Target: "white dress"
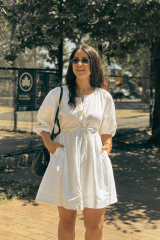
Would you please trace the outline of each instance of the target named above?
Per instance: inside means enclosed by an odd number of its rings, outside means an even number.
[[[54,154],[50,154],[50,161],[42,180],[35,200],[65,207],[67,209],[83,210],[85,207],[90,208],[100,209],[117,202],[117,197],[112,166],[107,151],[101,151],[102,145],[100,134],[110,134],[115,135],[116,127],[115,106],[111,95],[107,91],[97,87],[92,94],[84,96],[84,101],[82,102],[81,98],[76,98],[77,105],[76,108],[72,108],[68,103],[69,99],[69,91],[66,85],[63,88],[63,95],[58,116],[61,129],[61,131],[54,141],[58,142],[64,145],[64,149],[58,148]],[[32,130],[39,135],[42,130],[51,133],[54,126],[54,121],[60,94],[60,86],[50,91],[44,100],[38,112],[36,124]]]

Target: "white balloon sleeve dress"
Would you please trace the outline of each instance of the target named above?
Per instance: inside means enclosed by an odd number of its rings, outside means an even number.
[[[60,125],[61,131],[54,141],[58,142],[64,145],[64,149],[57,148],[56,152],[54,154],[50,154],[50,161],[42,180],[35,200],[61,206],[67,209],[82,210],[86,207],[89,208],[100,209],[117,202],[117,197],[113,172],[111,162],[107,152],[101,150],[102,144],[100,135],[105,134],[112,134],[114,137],[117,125],[116,124],[115,108],[113,99],[109,92],[100,88],[96,88],[92,94],[84,96],[84,101],[82,102],[81,98],[76,98],[77,105],[76,108],[72,108],[68,103],[69,99],[69,90],[65,84],[63,87],[63,95],[58,116]],[[58,105],[60,93],[60,86],[50,91],[44,100],[38,112],[36,124],[32,130],[39,135],[42,130],[51,133],[54,126],[55,115]]]

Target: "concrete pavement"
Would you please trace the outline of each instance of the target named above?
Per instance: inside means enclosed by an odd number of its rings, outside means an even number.
[[[103,240],[160,240],[160,194],[159,190],[160,178],[160,149],[156,148],[147,149],[138,144],[139,135],[135,145],[133,139],[122,136],[120,142],[116,144],[110,155],[114,171],[118,197],[118,202],[115,204],[106,208],[104,231],[104,235]],[[32,240],[30,239],[39,240],[57,240],[57,228],[59,219],[58,214],[57,207],[52,205],[34,201],[35,196],[31,196],[31,197],[0,205],[0,240]],[[0,177],[5,179],[26,181],[31,183],[37,181],[37,183],[42,180],[31,173],[30,165],[13,169],[11,172],[7,174],[2,171],[0,173]],[[84,239],[85,228],[84,228],[82,211],[78,211],[76,226],[76,232],[77,240],[81,240]]]

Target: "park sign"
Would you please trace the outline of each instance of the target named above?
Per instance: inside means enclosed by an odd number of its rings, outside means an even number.
[[[17,99],[17,111],[34,111],[38,110],[42,103],[45,97],[50,90],[58,86],[59,80],[59,76],[57,72],[56,71],[52,71],[46,70],[47,71],[41,70],[36,70],[28,69],[30,70],[24,69],[19,69],[18,72],[18,78]]]

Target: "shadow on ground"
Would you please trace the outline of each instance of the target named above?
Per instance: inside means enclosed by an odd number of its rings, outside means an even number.
[[[0,154],[18,153],[24,150],[30,150],[35,149],[40,146],[41,146],[43,142],[40,136],[33,134],[35,135],[32,135],[28,133],[18,133],[3,131],[1,131],[0,134]]]
[[[120,233],[132,234],[136,233],[143,234],[144,230],[149,231],[159,231],[160,225],[160,190],[159,192],[160,184],[160,152],[158,148],[146,148],[142,145],[137,143],[126,146],[126,150],[124,144],[118,148],[113,150],[110,157],[113,167],[115,179],[118,198],[118,202],[106,208],[105,219],[105,225],[109,228],[117,230]],[[34,202],[35,196],[28,198],[23,202],[24,206],[31,203],[35,206],[39,206],[39,203]],[[78,218],[83,221],[83,217],[82,215]]]
[[[118,201],[115,205],[109,206],[106,210],[105,221],[108,227],[111,223],[117,230],[121,230],[123,232],[128,232],[132,233],[137,232],[141,232],[142,227],[150,229],[158,229],[160,226],[160,208],[160,190],[159,192],[160,184],[160,152],[155,152],[154,149],[146,149],[141,147],[130,150],[119,150],[113,151],[110,157],[113,165],[114,172],[117,191],[118,197]]]

